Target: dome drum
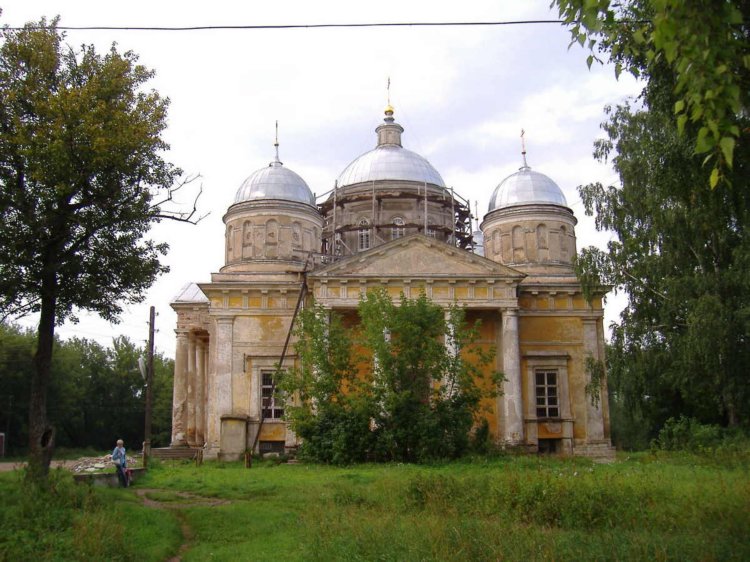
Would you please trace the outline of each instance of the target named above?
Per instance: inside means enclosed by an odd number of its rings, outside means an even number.
[[[319,254],[323,220],[317,209],[305,203],[290,201],[261,199],[240,202],[231,206],[224,217],[226,231],[225,238],[225,265],[221,271],[255,271],[261,269],[268,269],[272,263],[276,263],[276,268],[287,269],[289,263],[305,263],[310,252]]]

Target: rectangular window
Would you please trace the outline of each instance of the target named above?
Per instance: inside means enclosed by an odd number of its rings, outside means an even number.
[[[555,418],[560,417],[559,399],[558,392],[558,374],[556,370],[538,370],[535,372],[536,402],[536,414],[538,418]]]
[[[279,390],[275,388],[273,379],[275,371],[261,371],[262,383],[261,381],[262,401],[262,414],[264,419],[271,420],[279,420],[283,418],[284,414],[284,407],[283,398]]]

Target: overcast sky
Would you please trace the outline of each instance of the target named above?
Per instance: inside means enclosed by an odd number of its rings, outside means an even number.
[[[86,337],[110,346],[112,338],[122,333],[139,342],[147,338],[148,305],[157,306],[157,350],[173,357],[175,315],[168,304],[187,281],[206,282],[224,263],[223,217],[243,179],[273,159],[274,121],[279,120],[281,161],[304,178],[316,194],[326,193],[349,162],[376,145],[374,129],[382,120],[388,76],[396,120],[404,127],[403,146],[424,155],[460,195],[478,203],[480,217],[486,213],[489,197],[498,183],[520,166],[520,130],[525,128],[529,166],[558,182],[578,219],[578,246],[604,245],[610,236],[595,232],[592,218],[585,217],[576,186],[593,181],[617,182],[610,168],[593,161],[592,142],[602,135],[603,107],[639,93],[639,85],[627,75],[616,81],[612,66],[586,68],[587,52],[576,46],[569,50],[570,33],[558,24],[480,27],[254,30],[220,30],[181,32],[123,31],[68,31],[68,44],[92,43],[102,52],[114,41],[120,50],[134,50],[143,64],[157,72],[150,85],[172,101],[165,138],[172,147],[166,158],[191,174],[200,174],[204,192],[199,212],[211,214],[195,227],[166,221],[153,228],[151,236],[172,248],[165,260],[171,270],[153,285],[144,304],[127,306],[120,325],[112,325],[85,313],[78,324],[66,324],[57,330],[62,337]],[[13,26],[60,14],[62,26],[165,26],[524,20],[557,18],[546,0],[431,1],[411,0],[367,2],[311,0],[263,2],[131,1],[118,3],[102,1],[0,0],[0,23]],[[606,324],[620,311],[621,299],[608,300]]]

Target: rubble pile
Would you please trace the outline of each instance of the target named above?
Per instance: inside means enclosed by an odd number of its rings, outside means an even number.
[[[76,460],[70,468],[71,471],[75,473],[89,473],[96,472],[107,469],[114,469],[114,465],[111,454],[107,454],[101,457],[86,457]],[[130,469],[135,466],[137,461],[134,457],[127,456],[127,465]]]

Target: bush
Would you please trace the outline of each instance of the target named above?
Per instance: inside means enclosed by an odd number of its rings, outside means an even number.
[[[682,416],[677,419],[671,418],[667,421],[656,439],[652,441],[651,446],[652,452],[665,451],[688,453],[694,455],[692,463],[696,460],[702,463],[720,463],[728,466],[750,462],[750,437],[740,428],[723,428],[717,425],[702,424],[694,419]]]

